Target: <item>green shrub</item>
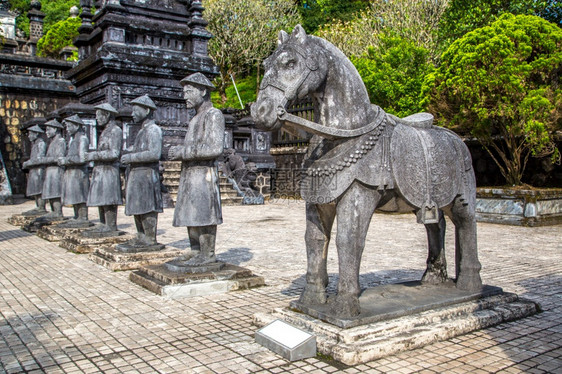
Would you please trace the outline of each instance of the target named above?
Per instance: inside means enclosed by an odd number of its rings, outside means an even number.
[[[73,39],[79,35],[78,30],[81,24],[81,20],[78,16],[73,18],[69,18],[63,21],[60,21],[54,25],[52,27],[38,42],[38,55],[42,57],[47,57],[58,58],[60,52],[64,47],[73,45]]]
[[[562,29],[536,16],[530,16],[505,14],[489,26],[477,29],[456,40],[442,56],[442,63],[435,73],[429,75],[424,87],[425,102],[431,112],[437,115],[439,123],[462,133],[475,136],[495,160],[509,185],[520,185],[522,175],[529,157],[551,155],[554,161],[559,160],[560,154],[553,141],[553,132],[562,129],[562,90],[561,84],[562,62]]]
[[[403,38],[381,35],[379,47],[370,47],[365,55],[351,58],[366,86],[371,102],[381,106],[384,110],[397,116],[402,117],[421,111],[420,96],[423,82],[426,74],[434,68],[428,60],[429,53],[425,48],[416,46],[410,41]]]

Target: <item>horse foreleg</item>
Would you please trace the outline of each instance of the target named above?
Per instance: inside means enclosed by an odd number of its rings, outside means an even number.
[[[482,286],[480,274],[481,265],[478,259],[477,248],[477,231],[475,213],[475,204],[470,203],[466,204],[457,198],[452,208],[451,218],[455,226],[455,242],[456,246],[455,250],[456,270],[456,287],[465,290],[479,290]]]
[[[307,265],[306,284],[303,292],[300,297],[300,302],[304,304],[317,304],[326,302],[326,288],[328,284],[327,263],[327,254],[331,231],[335,216],[335,204],[313,204],[307,203],[306,214],[307,219],[306,228],[305,239],[307,251]]]
[[[348,318],[358,315],[360,311],[359,296],[360,292],[359,277],[361,258],[365,243],[365,239],[373,213],[380,199],[380,193],[357,182],[354,182],[341,198],[337,205],[337,214],[338,218],[336,239],[339,263],[339,271],[338,292],[334,303],[331,312],[341,318]]]
[[[425,227],[427,232],[428,242],[428,250],[427,267],[421,281],[432,284],[439,284],[447,281],[447,269],[444,245],[446,222],[442,211],[440,209],[439,214],[439,222],[434,224],[426,224]]]

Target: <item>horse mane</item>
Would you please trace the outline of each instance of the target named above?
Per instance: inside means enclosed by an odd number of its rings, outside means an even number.
[[[312,35],[307,35],[310,41],[324,49],[338,58],[338,60],[342,61],[345,68],[348,72],[353,74],[353,79],[358,81],[359,86],[363,89],[366,96],[368,97],[367,90],[363,81],[359,73],[356,68],[348,57],[338,48],[328,41],[322,38]]]

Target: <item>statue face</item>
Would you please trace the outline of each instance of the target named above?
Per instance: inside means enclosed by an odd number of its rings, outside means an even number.
[[[28,137],[32,142],[36,140],[37,139],[39,134],[38,133],[33,131],[29,131],[28,136]]]
[[[53,127],[47,126],[45,131],[48,138],[51,138],[55,136],[57,132],[57,129]]]
[[[142,121],[146,118],[147,118],[150,112],[150,108],[142,107],[144,106],[134,105],[133,108],[132,116],[135,123],[136,122],[137,123]]]
[[[183,88],[184,95],[184,99],[186,103],[187,108],[191,109],[193,108],[197,109],[205,102],[205,98],[206,90],[198,88],[198,87],[190,85],[185,85]]]
[[[78,125],[72,122],[68,121],[64,121],[64,123],[66,127],[67,132],[71,135],[75,135],[79,128],[79,126]]]
[[[96,112],[96,119],[98,126],[104,127],[109,121],[111,114],[108,112],[104,110],[98,109]]]

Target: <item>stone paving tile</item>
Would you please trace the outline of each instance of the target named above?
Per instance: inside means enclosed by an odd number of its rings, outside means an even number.
[[[304,203],[282,201],[260,206],[225,206],[223,212],[225,223],[218,228],[217,253],[220,259],[246,267],[265,278],[267,286],[256,289],[188,299],[172,300],[155,295],[130,282],[127,272],[112,272],[89,261],[87,255],[76,255],[6,223],[6,217],[31,208],[31,202],[12,206],[0,206],[0,372],[12,373],[35,372],[62,373],[128,373],[149,372],[172,373],[540,373],[562,373],[562,243],[562,226],[533,228],[478,224],[479,246],[483,281],[541,303],[543,312],[536,316],[479,331],[412,351],[351,367],[320,357],[290,363],[254,342],[253,314],[285,306],[298,296],[304,284],[306,258],[304,238]],[[387,215],[375,214],[368,234],[362,262],[360,280],[363,287],[400,281],[419,279],[423,273],[427,248],[425,228],[416,224],[414,215]],[[186,229],[171,227],[173,210],[167,209],[159,218],[158,240],[171,247],[183,248],[187,246]],[[446,242],[449,273],[454,274],[454,229],[449,222]],[[330,289],[334,290],[337,273],[336,247],[331,242],[329,250]],[[133,219],[125,216],[121,207],[119,217],[120,229],[134,231]]]

